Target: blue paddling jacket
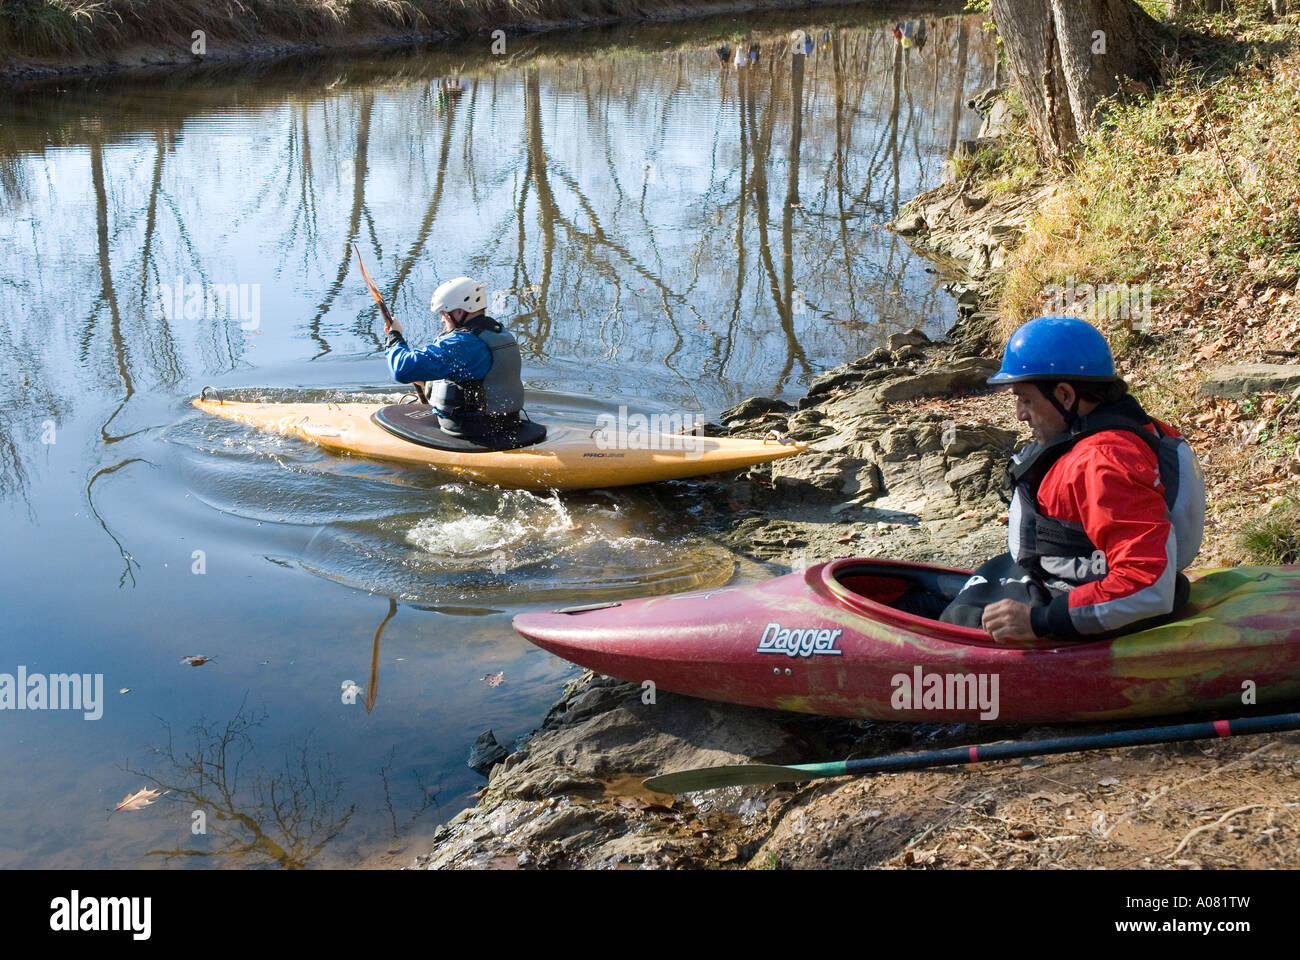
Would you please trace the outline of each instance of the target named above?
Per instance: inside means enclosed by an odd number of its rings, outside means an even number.
[[[412,350],[397,331],[390,332],[386,359],[397,382],[429,381],[429,403],[437,414],[440,427],[447,433],[458,436],[467,428],[517,421],[524,404],[520,350],[514,338],[498,321],[486,316],[468,319],[461,328],[442,334],[424,350]]]
[[[486,377],[492,365],[491,350],[481,338],[469,330],[462,328],[441,334],[433,343],[423,349],[411,349],[402,338],[391,338],[386,357],[391,374],[397,382],[449,380],[455,382],[480,381]]]

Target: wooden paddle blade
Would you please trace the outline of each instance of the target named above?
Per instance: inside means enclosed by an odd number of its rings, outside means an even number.
[[[354,242],[353,247],[364,282],[370,294],[378,305],[386,322],[391,324],[392,320],[391,315],[377,287],[368,273],[361,259],[360,252]]]
[[[752,764],[742,764],[695,769],[660,775],[646,779],[643,783],[646,788],[659,793],[676,794],[733,786],[744,786],[808,780],[827,775],[819,772],[812,772],[792,766]],[[839,766],[834,763],[825,766]]]
[[[392,325],[394,321],[381,295],[362,262],[359,250],[354,242],[353,247],[363,279],[372,297],[378,305],[387,327]],[[429,403],[425,381],[416,381],[411,384],[415,389],[420,402],[427,405]]]
[[[352,244],[364,282],[368,290],[377,303],[382,303],[382,298],[377,289],[377,288],[365,267],[360,254],[359,249],[354,242]]]

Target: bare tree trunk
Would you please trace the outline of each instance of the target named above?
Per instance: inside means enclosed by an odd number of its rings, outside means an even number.
[[[956,148],[964,98],[968,48],[968,32],[966,24],[963,20],[958,27],[956,73],[950,82],[953,92],[950,113],[947,155],[951,157]]]
[[[1119,90],[1122,78],[1152,79],[1159,70],[1153,51],[1159,39],[1159,26],[1132,0],[992,0],[991,10],[1006,51],[1009,67],[1024,101],[1031,126],[1046,155],[1057,157],[1068,155],[1095,126],[1098,103]]]

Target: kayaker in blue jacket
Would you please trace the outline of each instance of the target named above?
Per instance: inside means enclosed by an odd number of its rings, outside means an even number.
[[[397,321],[385,324],[387,363],[394,379],[400,383],[429,382],[429,400],[443,432],[456,437],[485,437],[518,423],[524,400],[519,345],[501,323],[486,316],[486,286],[468,277],[459,277],[441,284],[432,295],[431,310],[440,315],[444,332],[425,348],[410,348]]]

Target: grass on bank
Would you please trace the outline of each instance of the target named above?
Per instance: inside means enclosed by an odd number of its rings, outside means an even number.
[[[0,53],[38,57],[91,56],[139,43],[188,43],[193,30],[204,30],[210,48],[222,42],[245,42],[259,39],[330,40],[352,33],[363,35],[389,29],[420,32],[451,31],[458,33],[537,20],[598,18],[632,14],[652,4],[626,0],[236,0],[4,0],[0,5]]]
[[[1151,284],[1153,326],[1136,333],[1124,319],[1089,318],[1105,330],[1117,358],[1131,373],[1138,399],[1154,416],[1197,432],[1210,454],[1211,513],[1222,532],[1243,560],[1267,565],[1300,562],[1300,496],[1288,494],[1297,476],[1297,424],[1276,410],[1267,430],[1248,440],[1239,432],[1264,413],[1246,402],[1198,400],[1194,383],[1211,358],[1219,364],[1273,346],[1300,350],[1292,315],[1278,305],[1294,301],[1300,270],[1300,15],[1270,24],[1261,2],[1242,0],[1236,17],[1182,18],[1167,23],[1178,40],[1180,59],[1169,61],[1157,89],[1112,102],[1102,123],[1065,170],[1042,162],[1026,130],[1011,134],[1002,150],[966,159],[977,175],[972,190],[1000,192],[1050,180],[1056,192],[1026,226],[1025,234],[987,290],[999,299],[998,331],[1003,342],[1018,325],[1043,311],[1052,284]],[[1266,497],[1287,494],[1261,515]]]
[[[1062,189],[1029,226],[1023,244],[1010,256],[1002,290],[1002,333],[1007,333],[1037,313],[1045,286],[1072,278],[1077,283],[1138,282],[1196,274],[1212,285],[1248,276],[1268,285],[1293,285],[1300,274],[1300,40],[1300,25],[1276,25],[1268,49],[1277,51],[1207,82],[1204,70],[1189,61],[1174,68],[1154,95],[1115,107],[1062,181]],[[1022,152],[1002,161],[1002,171],[1025,166]]]
[[[1283,565],[1300,563],[1300,501],[1294,496],[1288,496],[1277,502],[1261,517],[1247,523],[1243,528],[1239,537],[1239,546],[1254,562],[1265,565]]]
[[[958,153],[953,159],[953,172],[958,183],[970,177],[991,194],[998,195],[1017,192],[1027,186],[1044,172],[1037,148],[1026,124],[1026,111],[1018,92],[1012,87],[1003,95],[1011,115],[1008,131],[996,146],[987,145],[972,153]]]

